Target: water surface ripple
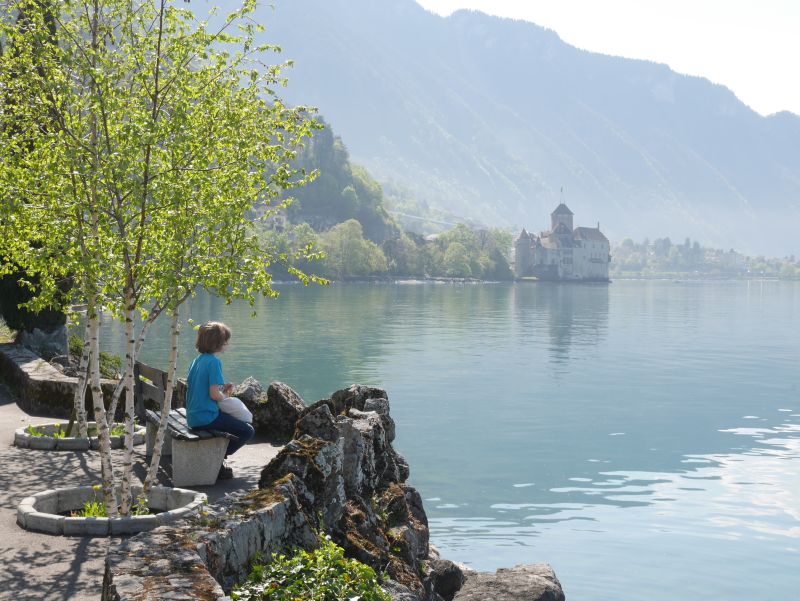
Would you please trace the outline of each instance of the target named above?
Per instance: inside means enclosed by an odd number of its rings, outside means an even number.
[[[203,295],[188,307],[193,320],[222,319],[234,328],[233,345],[223,357],[227,378],[238,381],[251,374],[263,381],[285,380],[310,403],[356,381],[387,388],[398,429],[397,447],[409,459],[412,483],[425,497],[433,542],[445,556],[483,570],[540,560],[553,564],[570,601],[672,600],[676,595],[719,600],[746,598],[785,601],[797,599],[800,579],[800,282],[720,282],[620,281],[607,285],[338,285],[324,289],[285,286],[279,300],[261,303],[253,320],[248,307],[225,304]],[[162,325],[148,343],[143,360],[162,365],[166,356],[166,332]],[[193,356],[191,334],[182,337],[181,372]],[[106,324],[104,332],[111,347],[120,345],[119,329]]]

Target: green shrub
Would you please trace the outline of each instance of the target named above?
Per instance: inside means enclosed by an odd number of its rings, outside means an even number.
[[[100,352],[100,372],[102,377],[111,379],[115,379],[120,376],[122,364],[122,360],[119,356],[110,354],[105,352]],[[79,361],[82,355],[83,349],[83,341],[78,335],[73,335],[69,337],[68,345],[70,355]]]
[[[245,584],[235,589],[231,594],[231,599],[245,601],[263,600],[268,601],[337,601],[341,600],[358,601],[391,601],[391,597],[381,589],[374,571],[368,566],[344,557],[344,550],[326,538],[321,541],[321,547],[312,551],[299,550],[290,558],[280,554],[267,565],[256,565]]]

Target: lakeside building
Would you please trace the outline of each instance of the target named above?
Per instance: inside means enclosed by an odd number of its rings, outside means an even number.
[[[527,232],[524,228],[515,242],[515,272],[518,277],[535,277],[542,280],[561,281],[609,281],[610,243],[600,230],[599,222],[597,228],[581,227],[573,228],[573,212],[562,202],[551,214],[551,229],[537,235]]]

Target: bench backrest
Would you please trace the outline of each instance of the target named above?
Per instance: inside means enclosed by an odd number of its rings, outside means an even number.
[[[151,401],[155,404],[156,408],[160,409],[164,401],[167,383],[167,373],[163,371],[136,361],[134,368],[134,387],[135,413],[140,422],[144,423],[145,416],[146,402]]]

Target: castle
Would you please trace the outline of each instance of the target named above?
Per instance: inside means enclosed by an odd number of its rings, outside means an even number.
[[[599,225],[595,228],[581,227],[573,228],[573,212],[562,202],[551,214],[551,230],[535,235],[523,229],[515,244],[515,272],[518,277],[535,277],[542,280],[565,281],[609,281],[610,248],[609,240],[600,231]]]

